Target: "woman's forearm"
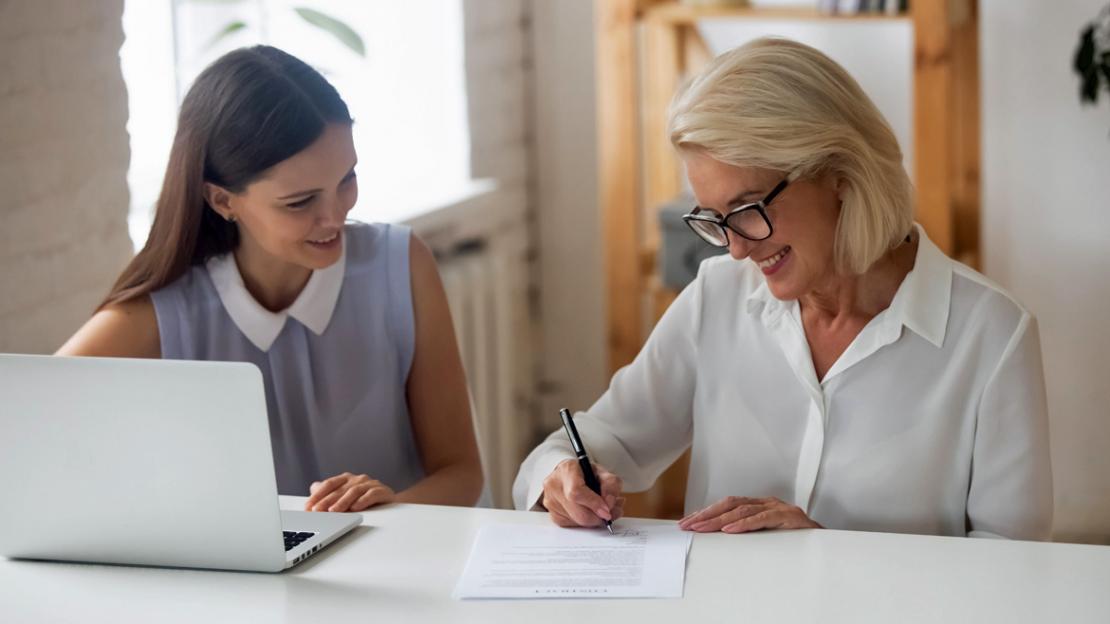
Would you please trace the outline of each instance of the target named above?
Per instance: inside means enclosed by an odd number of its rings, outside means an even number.
[[[473,506],[479,498],[483,484],[480,462],[460,462],[444,466],[433,472],[409,488],[396,494],[395,502],[432,504],[462,506]]]

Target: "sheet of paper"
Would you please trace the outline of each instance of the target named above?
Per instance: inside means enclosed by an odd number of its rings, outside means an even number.
[[[692,534],[679,530],[675,524],[636,524],[632,521],[622,520],[613,526],[617,533],[611,536],[606,529],[566,529],[558,527],[502,524],[485,526],[480,529],[455,594],[460,599],[491,598],[573,598],[682,597],[686,564]]]

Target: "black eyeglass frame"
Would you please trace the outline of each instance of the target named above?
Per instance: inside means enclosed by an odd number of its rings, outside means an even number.
[[[784,178],[761,200],[754,202],[743,204],[733,209],[723,216],[698,212],[702,208],[695,208],[695,211],[682,216],[684,222],[699,238],[712,246],[720,248],[728,247],[728,236],[726,232],[730,231],[748,240],[759,241],[769,238],[773,233],[773,225],[766,212],[768,206],[789,184],[789,180]],[[737,215],[752,210],[756,210],[767,226],[768,234],[762,237],[754,237],[747,235],[730,225],[729,221]],[[691,222],[696,221],[715,225],[720,228],[725,242],[719,245],[705,238]]]

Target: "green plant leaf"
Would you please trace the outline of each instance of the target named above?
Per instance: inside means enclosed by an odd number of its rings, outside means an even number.
[[[1078,74],[1083,75],[1087,73],[1094,61],[1095,49],[1093,34],[1094,30],[1093,25],[1089,25],[1083,32],[1080,37],[1080,44],[1076,51],[1073,62],[1073,67]]]
[[[1082,102],[1093,103],[1097,103],[1098,87],[1099,81],[1097,72],[1092,71],[1083,76],[1080,91],[1080,98]]]
[[[1101,56],[1101,62],[1099,65],[1099,69],[1101,70],[1103,77],[1106,82],[1108,89],[1110,89],[1110,51],[1104,51]]]
[[[344,45],[360,56],[365,57],[365,46],[361,37],[347,24],[335,18],[315,10],[303,7],[297,7],[293,10],[308,23],[325,31],[332,35]]]
[[[211,38],[204,48],[206,50],[210,49],[227,36],[246,28],[246,23],[240,20],[236,20],[227,24]]]

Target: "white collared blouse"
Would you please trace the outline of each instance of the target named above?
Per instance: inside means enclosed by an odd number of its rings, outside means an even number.
[[[152,294],[159,329],[162,358],[175,359],[251,362],[259,368],[263,376],[278,489],[281,494],[307,495],[311,482],[345,472],[368,474],[399,491],[425,477],[408,410],[406,386],[416,345],[409,261],[410,229],[401,225],[349,223],[343,231],[341,260],[327,268],[314,271],[291,307],[274,313],[261,306],[245,287],[232,253],[214,257],[204,266],[194,266],[178,280]]]
[[[689,513],[727,496],[777,497],[801,507],[812,519],[829,528],[949,535],[1048,539],[1053,506],[1046,403],[1037,328],[1034,318],[1004,291],[973,270],[946,257],[917,226],[920,241],[913,270],[905,278],[889,307],[870,321],[820,381],[816,377],[797,302],[774,299],[756,265],[722,256],[704,261],[697,276],[665,314],[634,361],[614,375],[609,389],[590,409],[576,417],[577,427],[593,459],[621,476],[628,491],[645,490],[686,449],[693,445],[684,506]],[[560,462],[574,456],[563,432],[558,429],[527,457],[513,486],[516,507],[531,508],[540,499],[543,478]]]

